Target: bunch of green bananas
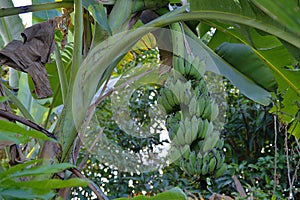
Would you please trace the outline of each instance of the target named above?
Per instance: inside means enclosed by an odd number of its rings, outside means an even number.
[[[163,107],[168,115],[166,121],[166,126],[172,143],[172,147],[170,151],[171,160],[189,175],[199,178],[200,176],[211,175],[218,177],[222,175],[226,170],[228,166],[224,163],[223,146],[224,142],[220,137],[220,133],[216,130],[213,122],[218,116],[219,112],[218,105],[211,100],[208,88],[204,79],[205,66],[204,62],[200,61],[198,57],[190,55],[185,59],[174,54],[173,59],[173,67],[176,72],[180,74],[180,77],[176,76],[170,76],[161,90],[158,99],[158,104]],[[173,36],[174,41],[183,42],[182,34],[175,33]],[[180,49],[175,49],[179,56],[188,54]],[[180,32],[180,28],[174,24],[170,27]],[[182,45],[178,44],[174,47],[179,48],[185,45],[182,42]]]
[[[222,152],[223,140],[218,140],[216,146],[203,154],[201,150],[197,151],[192,147],[188,144],[180,145],[173,145],[170,152],[171,161],[180,166],[182,170],[183,170],[188,174],[194,177],[198,178],[209,174],[215,176],[213,177],[218,177],[222,175],[226,171],[227,167],[226,163],[224,163],[225,158]],[[198,146],[204,145],[204,141],[202,140],[198,142]]]

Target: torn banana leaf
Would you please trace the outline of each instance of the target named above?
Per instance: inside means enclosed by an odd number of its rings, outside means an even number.
[[[43,98],[48,97],[52,95],[52,91],[45,68],[45,64],[50,61],[50,55],[53,51],[55,47],[54,40],[54,21],[50,20],[49,21],[37,24],[25,29],[21,34],[24,41],[14,40],[5,46],[0,52],[0,65],[6,65],[15,69],[29,74],[34,82],[35,88],[35,92],[38,98]]]

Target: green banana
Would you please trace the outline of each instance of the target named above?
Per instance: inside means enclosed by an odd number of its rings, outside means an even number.
[[[190,146],[189,145],[185,145],[180,147],[179,146],[180,152],[183,158],[188,159],[189,159],[191,153],[190,148]]]
[[[224,141],[220,139],[219,132],[214,130],[214,126],[212,122],[218,117],[219,111],[218,106],[215,102],[211,101],[210,92],[203,77],[206,69],[205,62],[196,57],[185,48],[188,44],[184,37],[184,31],[181,27],[181,23],[175,23],[170,26],[172,33],[173,45],[173,66],[174,70],[170,78],[165,83],[165,87],[161,92],[161,100],[158,99],[158,103],[162,105],[170,116],[166,119],[166,126],[169,132],[169,136],[177,150],[172,153],[177,156],[181,154],[181,158],[175,161],[187,174],[192,175],[198,178],[203,175],[221,173],[224,167],[224,157],[222,151]],[[188,80],[185,81],[182,76]]]
[[[178,130],[176,134],[178,142],[179,145],[181,146],[186,144],[185,141],[185,136],[184,138],[185,134],[185,130],[182,122],[180,122],[180,125]]]
[[[219,140],[216,145],[215,148],[217,151],[222,151],[222,149],[224,145],[224,139],[219,139]]]
[[[161,96],[159,96],[157,100],[159,106],[168,114],[172,112],[172,108],[169,104],[166,99]]]
[[[193,141],[192,134],[191,123],[188,118],[185,118],[184,123],[183,122],[185,129],[185,143],[190,145]]]
[[[203,162],[202,164],[202,159],[197,159],[196,166],[195,167],[196,171],[196,175],[201,175],[202,168]]]
[[[202,61],[200,62],[199,58],[197,57],[198,60],[195,61],[198,62],[194,64],[193,62],[193,65],[197,71],[200,76],[199,77],[197,80],[199,80],[203,77],[206,70],[205,61]]]
[[[198,104],[196,110],[196,115],[197,117],[201,117],[203,115],[206,104],[206,102],[205,98],[199,98],[198,100]]]
[[[195,78],[197,80],[201,80],[202,77],[204,73],[205,69],[205,65],[202,61],[201,64],[198,57],[195,57],[192,62],[191,69],[189,74],[190,76]]]
[[[220,153],[220,151],[217,151],[215,154],[215,156],[217,160],[217,164],[216,168],[218,169],[223,165],[225,157],[221,155],[223,154]]]
[[[213,130],[213,124],[206,119],[203,121],[202,119],[202,127],[201,132],[198,133],[198,138],[203,139],[207,136],[206,135],[210,134]]]
[[[202,115],[202,118],[207,119],[211,121],[211,114],[212,112],[211,103],[209,99],[206,99],[205,103],[205,107]]]
[[[170,140],[173,141],[175,139],[176,135],[176,133],[177,131],[172,130],[174,129],[168,129],[168,132]]]
[[[189,77],[190,75],[190,73],[193,67],[192,68],[192,63],[193,59],[192,56],[188,55],[188,57],[186,61],[185,62],[185,73],[186,77]]]
[[[178,148],[173,146],[172,146],[169,153],[171,161],[174,162],[178,161],[179,158],[181,158],[181,154]]]
[[[194,95],[193,98],[192,96],[190,102],[188,106],[189,112],[191,116],[197,115],[197,103],[198,105],[197,99]]]
[[[184,62],[183,58],[179,57],[179,55],[174,55],[173,58],[173,63],[174,69],[180,73],[180,74],[184,75],[185,73],[185,69]]]
[[[199,120],[195,117],[197,116],[193,116],[191,120],[191,124],[192,136],[191,135],[193,143],[197,138],[198,136],[198,132]]]
[[[184,57],[185,53],[184,44],[184,40],[182,31],[180,23],[174,23],[170,25],[172,38],[172,41],[176,41],[177,42],[173,42],[173,66],[175,70],[177,70],[183,77],[185,74],[185,64]]]
[[[219,113],[219,107],[218,106],[215,102],[211,104],[211,121],[213,121],[218,117]]]
[[[217,163],[217,161],[215,157],[211,157],[209,163],[209,172],[212,173],[215,171]]]
[[[191,96],[191,81],[189,81],[185,83],[184,96],[184,105],[189,105],[191,98],[192,94]]]
[[[204,140],[204,142],[201,148],[201,152],[207,152],[212,149],[213,149],[217,142],[218,142],[219,138],[219,132],[215,131],[214,130],[211,134],[207,134]]]
[[[227,169],[227,164],[223,163],[223,164],[220,168],[216,170],[215,175],[216,179],[217,178],[224,174]]]
[[[169,103],[173,108],[177,106],[175,101],[174,100],[173,95],[174,97],[174,95],[171,90],[167,88],[163,88],[163,92],[166,98]]]
[[[201,174],[204,175],[208,174],[209,170],[209,157],[207,153],[203,158],[202,161],[202,165]]]

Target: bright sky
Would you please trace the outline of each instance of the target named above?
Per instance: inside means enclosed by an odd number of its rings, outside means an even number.
[[[23,22],[24,25],[25,23],[26,27],[28,27],[32,25],[32,13],[24,13],[26,14],[21,14],[20,16]],[[32,3],[32,1],[30,0],[12,0],[14,4],[15,7],[23,6],[27,5],[31,5]]]

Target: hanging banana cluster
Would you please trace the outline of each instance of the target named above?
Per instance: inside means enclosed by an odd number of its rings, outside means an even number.
[[[188,56],[186,60],[180,57],[174,55],[173,60],[173,64],[175,75],[170,75],[164,86],[161,89],[158,99],[158,104],[163,107],[168,115],[166,122],[166,126],[172,143],[172,147],[170,151],[171,158],[174,163],[179,165],[184,171],[192,176],[198,177],[209,174],[218,177],[226,171],[227,166],[224,162],[223,147],[223,141],[220,137],[220,133],[214,128],[213,122],[217,117],[219,113],[218,105],[212,101],[205,81],[203,77],[205,70],[205,64],[196,57]],[[183,41],[182,34],[173,34],[177,42]],[[180,30],[176,24],[174,29]],[[184,47],[184,43],[180,46]]]

